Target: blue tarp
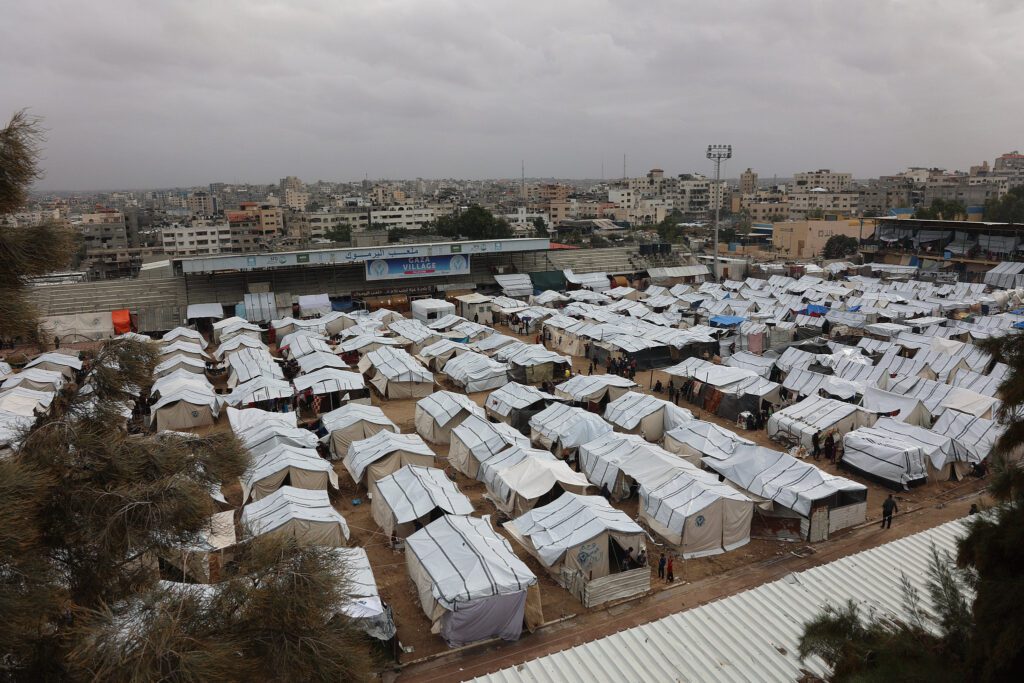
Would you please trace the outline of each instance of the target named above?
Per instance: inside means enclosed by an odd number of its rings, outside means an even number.
[[[857,306],[853,306],[849,307],[848,311],[852,312],[856,312],[861,310],[861,305],[855,305]]]
[[[827,306],[819,305],[809,304],[806,308],[800,311],[801,314],[808,315],[818,315],[818,316],[827,314],[830,310]]]
[[[711,326],[729,327],[741,324],[746,318],[738,316],[718,315],[710,318],[710,322]]]
[[[1012,324],[1014,325],[1012,326],[1017,329],[1024,329],[1024,321],[1023,321]]]
[[[235,311],[234,315],[238,317],[245,319],[245,311],[246,311],[245,307],[244,302],[240,302],[235,305]]]

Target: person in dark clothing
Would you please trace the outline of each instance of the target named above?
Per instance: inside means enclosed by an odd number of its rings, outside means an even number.
[[[592,360],[589,365],[588,371],[588,375],[593,375],[594,367],[594,363]]]
[[[59,337],[55,336],[54,339],[54,343],[55,349],[59,349],[61,341]]]
[[[820,438],[820,432],[815,432],[812,436],[812,455],[815,461],[820,460],[821,449]]]
[[[675,402],[676,392],[676,388],[670,383],[668,389],[668,393],[669,401],[673,403]]]
[[[658,579],[665,579],[666,562],[667,562],[665,553],[661,553],[660,558],[658,564]]]
[[[882,506],[883,515],[882,519],[881,528],[891,528],[892,518],[894,513],[898,512],[898,508],[895,500],[892,494],[889,494]]]
[[[830,463],[835,463],[836,445],[834,434],[830,431],[825,439],[824,448],[825,456]]]

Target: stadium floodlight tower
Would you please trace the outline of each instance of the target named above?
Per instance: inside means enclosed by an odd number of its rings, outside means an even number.
[[[721,161],[732,158],[732,145],[716,145],[708,145],[706,157],[715,163],[715,189],[719,194],[715,204],[715,215],[712,272],[716,282],[720,280],[719,257],[719,240],[720,210],[722,195],[720,187],[720,173]]]

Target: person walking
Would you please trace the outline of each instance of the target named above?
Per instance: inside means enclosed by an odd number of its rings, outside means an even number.
[[[820,460],[821,449],[820,436],[820,432],[815,432],[812,436],[812,455],[815,461]]]
[[[883,514],[881,528],[891,528],[892,518],[894,513],[898,512],[898,508],[895,500],[891,492],[883,503],[882,508]]]
[[[836,445],[834,433],[830,431],[826,437],[824,447],[825,456],[830,463],[835,464]]]
[[[667,562],[665,553],[661,553],[660,558],[658,564],[658,578],[664,581],[666,574],[666,562]]]
[[[594,363],[592,359],[589,365],[588,371],[587,375],[593,375],[594,367]]]
[[[674,578],[673,563],[674,558],[670,555],[668,558],[666,568],[666,582],[670,584],[674,582]]]
[[[668,389],[669,402],[675,403],[676,391],[674,385],[670,382]]]

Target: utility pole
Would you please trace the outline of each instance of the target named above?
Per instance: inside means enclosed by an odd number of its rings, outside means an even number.
[[[721,162],[726,159],[730,159],[732,155],[732,145],[709,145],[706,154],[707,158],[714,161],[715,167],[715,186],[716,192],[720,192],[720,170]],[[720,215],[720,206],[721,202],[716,200],[715,207],[714,239],[713,254],[713,275],[715,282],[719,282],[719,237]]]

